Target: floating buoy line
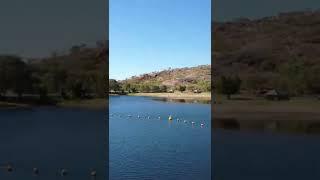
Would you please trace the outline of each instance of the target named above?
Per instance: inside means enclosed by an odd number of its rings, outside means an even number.
[[[157,115],[159,116],[144,115],[140,114],[136,115],[132,114],[125,114],[127,115],[120,113],[110,113],[109,116],[110,118],[114,117],[123,118],[131,119],[135,119],[139,120],[140,119],[157,120],[167,120],[170,122],[174,122],[188,124],[192,125],[194,128],[194,126],[198,126],[202,128],[205,127],[205,123],[201,122],[202,123],[194,121],[185,119],[183,118],[174,118],[174,116],[170,115],[166,116],[168,117],[162,116]]]
[[[11,173],[18,173],[21,168],[16,168],[15,169],[14,164],[8,163],[6,164],[0,165],[0,174],[2,170],[2,172]],[[53,175],[64,176],[68,176],[69,174],[69,173],[68,169],[64,168],[60,168],[62,169],[59,169],[53,173]],[[30,175],[36,176],[40,176],[41,175],[40,170],[40,168],[34,167],[32,168],[30,168]],[[97,171],[94,169],[92,169],[88,171],[88,176],[90,176],[94,179],[95,179],[97,175]],[[26,172],[24,171],[23,171],[24,173]]]

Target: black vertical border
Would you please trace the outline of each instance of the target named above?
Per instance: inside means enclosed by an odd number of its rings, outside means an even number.
[[[109,178],[109,94],[107,94],[106,99],[107,106],[106,111],[106,116],[104,120],[105,124],[105,133],[106,131],[105,138],[106,138],[105,143],[105,152],[106,174],[106,178],[104,179],[108,180]],[[109,0],[105,0],[105,5],[106,9],[105,14],[105,22],[106,26],[105,33],[105,42],[106,42],[105,46],[107,53],[106,58],[107,64],[106,73],[106,77],[107,89],[109,89],[109,48]],[[105,93],[108,93],[108,90],[106,90],[107,92]]]
[[[215,100],[214,97],[214,90],[213,92],[214,86],[214,67],[213,69],[214,62],[214,58],[213,60],[214,55],[213,48],[214,50],[213,43],[213,30],[214,12],[214,0],[211,0],[211,16],[210,20],[211,28],[210,36],[211,40],[211,179],[213,180],[214,178],[214,150],[213,137],[214,139],[213,130],[213,124],[214,119],[213,108]]]

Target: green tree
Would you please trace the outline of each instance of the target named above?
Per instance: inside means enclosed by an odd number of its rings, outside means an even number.
[[[7,56],[7,58],[6,77],[7,80],[6,85],[14,92],[18,95],[19,99],[21,99],[24,92],[31,87],[31,74],[25,62],[22,61],[20,57],[14,56]]]
[[[9,86],[9,82],[10,84],[8,77],[8,61],[7,57],[3,56],[1,56],[0,59],[0,97],[5,96],[6,92],[8,91],[10,87]]]
[[[149,93],[151,90],[150,86],[147,84],[142,84],[141,87],[141,91],[145,93]]]
[[[319,94],[320,92],[320,65],[316,66],[314,66],[308,69],[306,76],[306,82],[308,90],[310,93],[314,93]]]
[[[258,74],[254,74],[256,75],[251,75],[246,78],[245,82],[245,86],[247,89],[253,93],[255,93],[260,89],[267,88],[265,87],[267,83],[267,79],[266,79]]]
[[[47,101],[48,99],[48,90],[46,86],[44,85],[40,85],[38,90],[40,99],[42,101]]]
[[[177,90],[181,92],[184,92],[186,90],[186,86],[182,85],[180,85],[176,87],[176,91]]]
[[[85,98],[88,92],[85,85],[85,76],[82,74],[71,74],[68,76],[67,83],[67,89],[71,92],[72,98],[76,99],[81,98],[79,99]]]
[[[156,85],[152,85],[151,88],[151,92],[157,93],[160,92],[160,87]]]
[[[294,59],[283,65],[279,67],[279,73],[280,77],[276,79],[275,84],[276,89],[280,89],[288,91],[290,94],[295,95],[299,95],[304,94],[307,88],[306,74],[306,70],[302,61],[297,59]]]
[[[126,91],[130,93],[132,88],[130,83],[125,82],[122,86],[122,88]]]
[[[101,98],[105,97],[109,94],[107,94],[108,88],[108,84],[106,83],[107,81],[107,77],[104,72],[100,72],[100,71],[96,73],[96,79],[95,83],[96,81],[95,87],[96,85],[96,91],[95,91],[97,96]]]
[[[166,85],[162,85],[158,88],[160,88],[160,92],[167,92],[167,86]]]
[[[217,83],[217,89],[218,93],[225,94],[227,97],[227,99],[231,99],[231,95],[234,94],[239,93],[241,85],[241,81],[239,77],[238,76],[234,77],[228,77],[222,76],[218,82]]]
[[[121,87],[119,83],[114,79],[110,79],[109,82],[109,91],[120,91]]]
[[[211,81],[209,81],[201,80],[197,82],[197,85],[199,89],[206,92],[210,92],[211,90]]]

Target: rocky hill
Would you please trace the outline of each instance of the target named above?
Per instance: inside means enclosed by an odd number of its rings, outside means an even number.
[[[303,11],[301,12],[295,12],[281,13],[275,16],[252,20],[244,18],[238,19],[231,22],[213,22],[212,35],[212,40],[213,44],[212,48],[213,70],[216,78],[222,75],[238,75],[244,82],[244,86],[250,84],[253,78],[262,86],[272,88],[279,85],[278,79],[290,78],[294,79],[300,77],[300,80],[308,81],[309,85],[305,84],[304,86],[309,86],[316,83],[320,76],[315,77],[315,75],[320,73],[320,11]],[[285,86],[289,86],[290,82],[283,82],[279,84]],[[309,72],[297,69],[306,69],[311,68]],[[293,72],[293,65],[297,67],[295,72]],[[290,73],[295,75],[290,77]]]
[[[79,71],[94,71],[105,67],[108,61],[107,60],[109,52],[109,50],[107,46],[103,44],[99,45],[95,46],[97,47],[88,47],[85,45],[76,45],[71,48],[70,49],[68,53],[62,54],[56,54],[54,53],[50,56],[45,58],[39,59],[32,59],[28,61],[32,64],[43,66],[50,68],[55,65],[60,66],[66,69],[74,72]]]
[[[173,87],[181,85],[187,86],[199,85],[197,84],[206,82],[204,83],[210,84],[211,80],[211,65],[199,65],[201,66],[193,67],[189,67],[173,69],[169,69],[158,72],[154,72],[131,77],[131,78],[121,81],[121,83],[140,84],[150,84],[154,85],[161,86]]]

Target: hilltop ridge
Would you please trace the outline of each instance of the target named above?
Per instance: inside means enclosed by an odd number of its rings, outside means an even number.
[[[212,35],[212,44],[213,71],[215,74],[215,78],[228,75],[238,75],[243,81],[242,88],[248,90],[255,90],[261,88],[281,88],[290,91],[294,94],[305,93],[313,93],[320,92],[320,87],[316,85],[319,79],[320,69],[320,11],[298,11],[294,12],[279,13],[277,16],[272,16],[253,20],[246,18],[242,18],[227,22],[213,22]]]
[[[122,84],[127,84],[140,86],[159,86],[168,88],[173,89],[178,86],[185,86],[187,90],[193,90],[198,89],[204,91],[208,91],[211,87],[211,65],[198,65],[200,66],[192,67],[177,68],[173,69],[169,68],[170,69],[155,72],[147,73],[129,78],[125,80],[119,81]]]

